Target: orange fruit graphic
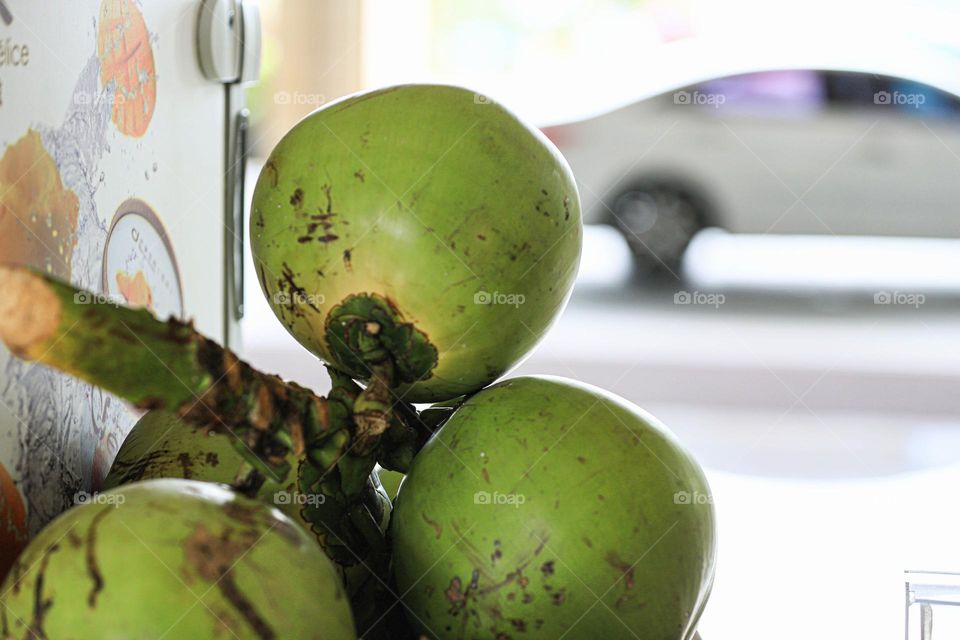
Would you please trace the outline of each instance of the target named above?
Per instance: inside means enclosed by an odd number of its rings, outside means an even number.
[[[63,185],[56,163],[43,146],[39,133],[31,129],[13,145],[8,146],[0,160],[0,262],[30,265],[65,279],[70,277],[72,255],[76,242],[76,232],[79,208],[78,196]]]
[[[21,496],[12,479],[4,467],[0,464],[0,580],[4,577],[18,555],[27,542],[26,517],[26,510]]]
[[[146,307],[152,309],[153,300],[152,296],[152,292],[142,270],[138,270],[133,277],[122,271],[116,272],[116,280],[119,292],[123,297],[127,305],[135,307]]]
[[[100,60],[100,80],[104,86],[114,83],[112,120],[120,132],[131,137],[140,137],[147,131],[155,108],[156,96],[156,74],[149,34],[142,13],[132,0],[102,0],[97,38],[97,53]]]

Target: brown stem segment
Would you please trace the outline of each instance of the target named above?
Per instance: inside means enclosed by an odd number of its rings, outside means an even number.
[[[354,455],[363,456],[371,452],[379,442],[380,436],[389,428],[393,405],[393,394],[391,390],[394,379],[392,361],[387,360],[371,366],[371,377],[367,386],[358,396],[353,406],[353,420],[356,431],[357,442],[353,451]]]
[[[162,408],[176,413],[195,427],[216,431],[226,431],[235,436],[238,450],[261,471],[281,479],[291,471],[285,459],[290,453],[301,457],[308,443],[323,439],[331,427],[326,400],[301,387],[256,370],[219,345],[198,333],[190,324],[171,319],[163,323],[146,311],[122,307],[27,268],[0,265],[0,339],[19,357],[49,365],[105,389],[145,409]]]

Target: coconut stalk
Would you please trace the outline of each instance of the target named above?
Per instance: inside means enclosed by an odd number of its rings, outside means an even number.
[[[185,422],[201,429],[234,435],[239,451],[255,468],[280,480],[291,471],[284,459],[291,452],[298,457],[308,453],[331,463],[347,451],[364,458],[377,448],[385,431],[396,429],[389,442],[402,441],[406,450],[430,436],[409,406],[391,400],[392,367],[383,362],[373,367],[378,374],[366,390],[359,390],[347,377],[330,369],[334,385],[329,401],[298,385],[254,369],[225,348],[196,331],[191,324],[172,318],[161,322],[147,310],[122,307],[104,296],[88,292],[27,267],[0,265],[0,338],[15,356],[53,367],[104,389],[143,409],[163,409],[176,414]],[[406,471],[390,451],[380,451],[392,470]],[[340,444],[335,451],[318,451],[317,444],[336,439]],[[344,428],[352,437],[348,441],[330,437]],[[330,404],[346,404],[347,416]],[[360,393],[345,391],[349,385]]]
[[[226,349],[197,332],[192,325],[172,318],[163,323],[144,309],[130,309],[25,267],[0,266],[0,338],[17,357],[51,366],[104,389],[128,401],[140,409],[165,409],[197,428],[231,434],[240,453],[258,470],[281,480],[292,471],[285,458],[291,453],[299,457],[344,424],[332,425],[327,400],[306,389],[254,369]]]
[[[237,490],[254,495],[267,475],[280,483],[294,473],[300,492],[323,495],[322,507],[305,514],[329,556],[343,567],[365,564],[374,574],[385,577],[385,541],[374,516],[364,507],[360,496],[377,459],[382,457],[390,468],[405,468],[428,434],[411,406],[403,405],[393,412],[384,399],[390,394],[378,383],[363,391],[349,377],[330,369],[333,388],[328,398],[255,369],[187,324],[172,318],[162,322],[146,310],[127,308],[26,267],[0,265],[0,338],[15,356],[54,367],[121,397],[141,409],[160,409],[172,412],[193,428],[230,435],[234,445],[252,467],[251,473],[234,484]],[[372,584],[359,595],[364,598],[384,599],[383,589]],[[369,426],[386,416],[389,424]],[[301,462],[292,470],[291,457]]]

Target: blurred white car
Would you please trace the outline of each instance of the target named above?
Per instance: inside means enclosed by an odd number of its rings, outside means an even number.
[[[687,244],[699,230],[710,226],[741,233],[770,233],[960,237],[960,102],[954,93],[919,81],[865,72],[789,69],[728,75],[669,90],[597,117],[543,129],[569,161],[580,187],[585,222],[613,224],[624,233],[642,272],[677,275]]]

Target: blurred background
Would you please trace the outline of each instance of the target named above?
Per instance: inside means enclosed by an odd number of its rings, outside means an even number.
[[[652,411],[681,436],[707,468],[720,523],[720,567],[712,601],[701,624],[704,639],[899,638],[903,635],[904,568],[960,570],[955,487],[960,487],[960,106],[960,8],[954,2],[761,2],[757,0],[455,0],[261,0],[265,36],[262,81],[250,90],[256,156],[264,157],[284,132],[308,112],[347,93],[400,82],[431,81],[465,85],[508,106],[549,135],[572,164],[589,224],[578,283],[567,311],[535,353],[515,372],[565,375],[607,388]],[[244,355],[260,366],[324,390],[326,377],[319,364],[286,334],[249,278]]]

